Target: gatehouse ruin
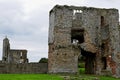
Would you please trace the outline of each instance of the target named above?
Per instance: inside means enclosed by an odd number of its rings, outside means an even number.
[[[85,56],[86,60],[85,61],[85,71],[87,74],[91,74],[106,75],[107,73],[111,73],[112,75],[119,76],[120,78],[120,41],[119,22],[119,14],[117,9],[112,8],[108,9],[102,8],[84,7],[72,6],[63,5],[65,6],[56,5],[50,12],[49,17],[49,44],[48,42],[49,47],[49,51],[48,55],[49,59],[48,64],[48,72],[51,73],[77,73],[78,71],[78,56],[81,55]]]

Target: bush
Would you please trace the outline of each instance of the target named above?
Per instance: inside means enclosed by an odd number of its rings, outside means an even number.
[[[85,68],[85,63],[83,62],[78,64],[78,68]]]
[[[79,73],[81,74],[85,74],[85,68],[79,68]]]
[[[47,63],[48,61],[48,59],[46,58],[41,58],[39,62],[40,63]]]

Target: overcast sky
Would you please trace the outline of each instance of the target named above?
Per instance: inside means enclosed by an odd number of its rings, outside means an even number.
[[[56,4],[63,5],[67,5],[84,6],[92,7],[107,8],[115,8],[120,9],[120,0],[0,0],[0,60],[2,56],[2,44],[3,40],[7,34],[8,39],[9,38],[12,50],[13,49],[27,49],[28,51],[28,57],[31,63],[32,62],[37,62],[39,61],[41,57],[48,57],[48,38],[49,16],[49,12]]]

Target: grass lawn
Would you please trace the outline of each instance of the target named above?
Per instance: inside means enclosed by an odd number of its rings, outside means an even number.
[[[56,75],[44,74],[0,74],[0,80],[64,80],[60,75]],[[118,79],[112,77],[106,76],[102,76],[90,75],[81,74],[77,75],[68,75],[70,78],[66,80],[120,80],[120,78]]]
[[[94,79],[98,80],[96,79],[103,80],[120,80],[120,78],[118,79],[114,78],[110,76],[102,76],[90,75],[86,75],[85,72],[85,68],[79,68],[79,76],[71,76],[71,80],[96,80]]]
[[[120,80],[120,77],[119,79],[111,77],[112,76],[99,76],[93,75],[89,75],[81,74],[83,75],[75,76],[71,76],[71,80]]]
[[[120,80],[120,77],[119,79],[111,77],[100,76],[100,80]]]
[[[0,74],[0,80],[63,80],[63,78],[58,75],[42,74]]]

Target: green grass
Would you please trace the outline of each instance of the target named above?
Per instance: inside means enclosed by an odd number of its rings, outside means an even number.
[[[85,74],[85,68],[78,68],[79,70],[79,74]]]
[[[63,77],[62,78],[61,75],[49,74],[0,74],[0,80],[64,80]],[[103,76],[89,75],[85,74],[73,75],[68,75],[70,74],[66,75],[69,76],[69,79],[66,80],[120,80],[120,78],[118,79],[114,78],[110,76]],[[64,76],[63,74],[62,77],[63,75]]]
[[[78,64],[78,68],[79,74],[85,74],[85,62],[81,62]]]
[[[112,76],[101,76],[91,75],[81,74],[77,76],[72,76],[71,75],[70,80],[120,80],[120,77],[119,79],[111,77]]]
[[[47,74],[0,74],[0,80],[65,80],[59,75],[55,75],[51,74],[53,75]],[[81,74],[77,75],[67,75],[70,76],[70,79],[66,79],[69,80],[120,80],[120,79],[118,79],[108,76],[100,76],[92,75]]]
[[[71,76],[71,80],[96,80],[94,79],[98,80],[96,79],[101,80],[120,80],[120,77],[119,79],[111,77],[112,76],[103,76],[89,75],[85,74],[85,68],[78,68],[79,70],[79,75],[77,76]]]
[[[100,76],[100,78],[99,76],[100,80],[120,80],[120,77],[119,79],[111,77],[105,76]]]
[[[0,74],[0,80],[63,80],[63,78],[61,76],[57,75],[43,74]]]

